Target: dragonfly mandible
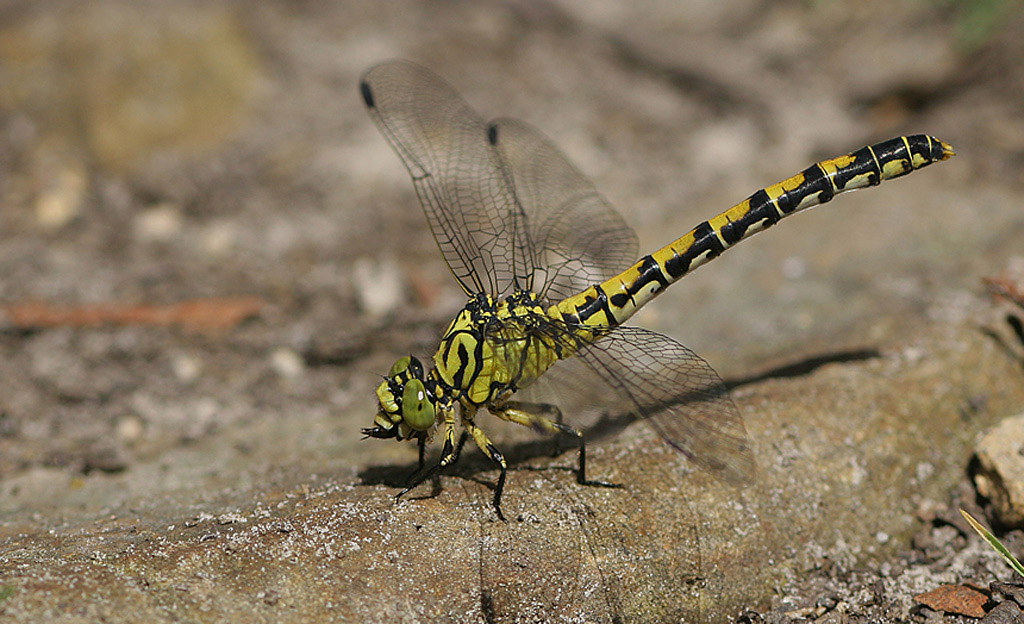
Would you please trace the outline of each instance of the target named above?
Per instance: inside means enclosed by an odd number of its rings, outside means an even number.
[[[831,200],[837,194],[898,177],[954,155],[950,145],[927,135],[902,136],[812,165],[800,173],[759,191],[660,249],[638,259],[637,237],[619,214],[549,140],[533,127],[513,119],[483,120],[446,82],[422,67],[406,61],[390,61],[367,70],[359,86],[370,116],[407,168],[440,251],[469,300],[444,333],[428,368],[412,355],[398,360],[376,390],[379,407],[373,426],[362,430],[367,437],[417,441],[420,465],[399,497],[456,461],[468,436],[500,469],[492,503],[499,518],[508,462],[476,422],[483,409],[500,419],[545,433],[570,435],[578,445],[577,482],[589,485],[612,485],[586,477],[586,446],[581,431],[565,423],[558,405],[517,401],[514,396],[558,363],[574,357],[584,364],[595,386],[611,390],[635,417],[646,422],[670,445],[699,466],[731,482],[748,482],[755,473],[755,462],[740,415],[720,377],[705,360],[671,338],[649,330],[624,325],[630,316],[676,281],[729,248],[791,214]],[[423,448],[442,430],[443,445],[438,462],[426,466]]]

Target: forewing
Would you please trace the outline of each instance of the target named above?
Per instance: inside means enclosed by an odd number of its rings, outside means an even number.
[[[618,327],[597,342],[582,349],[578,355],[597,375],[602,382],[626,402],[635,416],[648,422],[664,440],[701,467],[731,482],[744,483],[753,480],[755,464],[741,417],[721,379],[708,363],[693,352],[670,338],[652,331],[631,327]]]
[[[371,68],[362,78],[361,91],[368,110],[383,134],[407,167],[434,236],[449,267],[467,293],[484,292],[497,296],[513,281],[511,256],[514,198],[498,159],[487,138],[487,125],[450,86],[430,71],[406,61],[392,61]]]
[[[557,301],[624,270],[636,258],[637,238],[618,213],[542,134],[522,122],[506,119],[487,124],[448,84],[426,69],[405,61],[393,61],[372,68],[364,76],[360,87],[370,113],[409,171],[432,231],[446,261],[467,293],[486,292],[496,297],[510,293],[514,287],[533,291]]]
[[[618,212],[598,192],[595,188],[541,132],[519,120],[501,119],[492,122],[495,148],[508,176],[518,204],[521,222],[515,228],[515,274],[527,277],[526,288],[555,301],[565,298],[621,272],[637,259],[637,237]]]

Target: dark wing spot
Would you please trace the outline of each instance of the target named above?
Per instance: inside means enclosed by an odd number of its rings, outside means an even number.
[[[363,99],[365,103],[368,108],[375,108],[374,98],[370,87],[368,83],[364,81],[360,81],[360,89]]]

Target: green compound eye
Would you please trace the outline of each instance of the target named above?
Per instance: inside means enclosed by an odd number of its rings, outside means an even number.
[[[391,368],[388,376],[392,378],[403,372],[408,369],[410,362],[410,356],[406,356],[401,358],[394,362]]]
[[[413,378],[407,382],[403,391],[402,416],[405,423],[414,430],[423,431],[428,429],[434,424],[435,416],[434,407],[427,395],[423,382]]]
[[[399,375],[405,374],[412,378],[423,379],[424,375],[423,367],[420,361],[416,358],[412,356],[407,356],[397,360],[392,366],[388,377],[394,378]]]

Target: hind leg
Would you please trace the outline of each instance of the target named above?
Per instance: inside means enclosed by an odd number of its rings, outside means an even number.
[[[586,445],[583,435],[579,430],[561,423],[561,412],[556,406],[548,404],[509,401],[498,407],[488,407],[489,411],[497,417],[532,429],[540,433],[553,434],[563,434],[571,436],[575,439],[578,447],[578,459],[577,482],[584,485],[608,487],[621,487],[620,485],[594,480],[587,480],[586,475]],[[540,415],[540,413],[556,413],[556,420]]]

